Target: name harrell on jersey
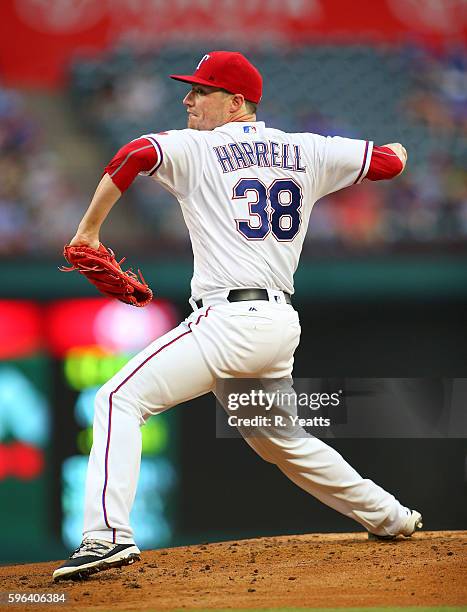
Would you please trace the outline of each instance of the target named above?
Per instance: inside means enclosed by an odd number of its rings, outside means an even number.
[[[243,123],[232,122],[209,131],[186,129],[142,136],[152,142],[158,155],[157,165],[143,175],[150,175],[178,199],[190,235],[194,257],[194,273],[190,289],[195,300],[222,288],[268,288],[293,293],[293,275],[297,267],[313,205],[321,197],[363,180],[369,168],[373,142],[337,137],[325,137],[309,133],[286,133],[276,129],[266,128],[264,122]]]

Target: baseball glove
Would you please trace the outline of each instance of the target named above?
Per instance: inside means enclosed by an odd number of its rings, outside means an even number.
[[[76,270],[87,278],[103,294],[134,306],[141,307],[146,306],[151,300],[154,295],[138,269],[138,275],[131,270],[123,271],[120,265],[125,261],[125,257],[117,262],[113,252],[100,243],[99,249],[79,245],[75,246],[65,245],[63,254],[72,267],[60,267],[61,271],[70,272]]]

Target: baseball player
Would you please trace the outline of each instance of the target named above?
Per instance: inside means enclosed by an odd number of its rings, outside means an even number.
[[[141,427],[150,417],[187,400],[216,390],[216,380],[237,378],[290,379],[294,352],[300,340],[299,317],[292,304],[293,280],[314,203],[322,196],[363,181],[389,179],[403,172],[408,155],[401,144],[375,146],[372,142],[304,133],[285,133],[256,120],[256,110],[262,95],[262,75],[240,52],[215,51],[202,56],[193,74],[170,76],[191,86],[183,101],[187,114],[188,129],[146,134],[125,145],[107,166],[93,198],[70,244],[99,248],[99,231],[110,210],[139,173],[157,181],[178,199],[190,236],[194,258],[190,303],[194,312],[180,325],[145,348],[98,391],[95,403],[93,441],[86,481],[83,542],[53,575],[55,580],[84,577],[93,572],[135,562],[140,553],[133,536],[129,518],[138,481],[141,450]],[[245,438],[260,456],[274,464],[296,484],[332,508],[360,523],[373,537],[392,538],[398,535],[409,536],[422,525],[421,514],[402,505],[395,497],[370,480],[361,477],[335,450],[311,435],[292,436],[284,435]]]

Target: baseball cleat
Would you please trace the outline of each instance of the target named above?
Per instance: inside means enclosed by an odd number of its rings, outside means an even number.
[[[64,580],[68,579],[73,580],[79,580],[84,579],[94,573],[112,568],[131,564],[140,559],[140,551],[135,544],[115,544],[106,541],[94,539],[85,539],[65,563],[54,571],[53,576],[54,581]]]
[[[390,540],[394,540],[398,535],[402,535],[406,537],[410,537],[414,532],[423,528],[423,522],[422,515],[418,511],[412,510],[406,522],[402,528],[397,534],[393,535],[379,535],[368,532],[368,540],[381,540],[385,541]]]

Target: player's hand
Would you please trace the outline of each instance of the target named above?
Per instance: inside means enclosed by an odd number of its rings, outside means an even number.
[[[89,235],[77,232],[69,244],[71,246],[87,246],[94,249],[98,250],[100,242],[98,236],[94,235]]]
[[[402,173],[405,168],[405,166],[407,162],[407,152],[404,146],[399,143],[393,143],[389,144],[383,145],[389,148],[398,156],[401,161],[403,165],[401,172]]]

